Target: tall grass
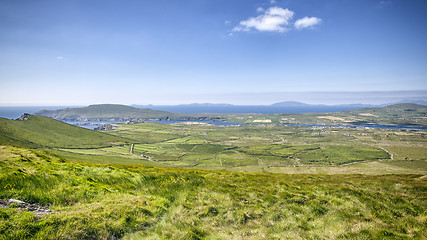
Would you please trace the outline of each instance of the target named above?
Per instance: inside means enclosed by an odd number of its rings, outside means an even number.
[[[391,175],[377,176],[355,175],[295,175],[225,172],[146,167],[138,165],[100,165],[71,163],[46,151],[7,147],[0,147],[0,199],[14,198],[33,203],[38,203],[53,210],[53,214],[38,216],[31,212],[12,207],[0,209],[0,239],[106,239],[112,236],[125,239],[340,239],[425,239],[427,235],[427,188],[426,179],[419,175]]]

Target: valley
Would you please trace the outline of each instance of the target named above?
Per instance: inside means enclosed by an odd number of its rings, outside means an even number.
[[[410,129],[395,129],[361,127],[313,126],[277,124],[265,120],[280,116],[270,115],[238,115],[240,119],[260,119],[257,124],[216,125],[205,122],[181,121],[169,124],[132,121],[120,124],[107,131],[96,131],[75,126],[50,118],[26,114],[17,120],[0,119],[0,237],[4,239],[266,239],[422,239],[426,238],[427,150],[427,131]],[[338,122],[344,113],[333,113],[338,115],[318,119]],[[362,116],[372,117],[365,109]]]

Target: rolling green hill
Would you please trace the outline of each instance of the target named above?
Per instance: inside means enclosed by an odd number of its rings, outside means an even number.
[[[366,108],[346,112],[350,115],[356,115],[364,121],[370,122],[371,121],[375,121],[380,123],[384,123],[402,125],[408,124],[409,125],[427,125],[427,106],[415,104],[405,103],[387,106],[382,108]]]
[[[131,140],[121,137],[113,136],[108,134],[78,127],[64,123],[60,121],[40,116],[29,115],[25,115],[27,120],[12,120],[0,118],[0,145],[8,145],[32,148],[48,147],[77,148],[85,148],[109,146],[128,143]]]
[[[397,104],[379,108],[364,108],[356,110],[325,113],[311,113],[289,114],[285,113],[281,114],[263,114],[229,115],[228,119],[235,122],[254,123],[264,123],[305,124],[336,125],[349,125],[372,124],[402,125],[427,126],[427,106],[415,104]]]
[[[154,110],[145,108],[145,109],[136,108],[124,105],[108,104],[101,104],[99,105],[91,105],[87,107],[77,108],[68,108],[56,110],[44,110],[36,112],[35,115],[43,116],[52,118],[56,119],[67,120],[87,120],[110,119],[157,119],[161,118],[163,119],[173,117],[175,114],[163,111]]]

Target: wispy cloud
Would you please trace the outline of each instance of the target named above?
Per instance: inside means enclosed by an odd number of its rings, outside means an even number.
[[[389,0],[384,0],[386,1],[380,1],[376,6],[376,8],[384,8],[392,4],[393,2]]]
[[[246,20],[241,21],[238,26],[236,26],[232,31],[246,31],[255,30],[260,31],[279,32],[283,32],[289,29],[286,27],[289,25],[289,21],[293,18],[294,12],[288,9],[284,9],[279,7],[270,7],[263,14],[256,17],[252,17]]]
[[[379,4],[384,6],[385,5],[393,4],[392,3],[392,1],[380,1]]]
[[[311,27],[319,24],[322,20],[320,18],[314,17],[307,17],[306,15],[306,17],[296,20],[294,24],[295,28],[300,29]]]

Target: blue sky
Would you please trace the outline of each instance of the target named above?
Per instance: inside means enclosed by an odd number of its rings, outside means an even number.
[[[378,91],[385,94],[403,92],[410,97],[410,91],[427,90],[427,1],[423,0],[247,0],[184,0],[120,1],[116,0],[72,1],[59,0],[23,1],[1,0],[0,5],[0,105],[81,105],[98,103],[147,104],[176,104],[200,102],[247,104],[266,104],[288,100],[298,100],[308,102],[322,101],[331,93],[348,92],[363,93],[359,102],[366,98],[365,92],[376,92],[372,97],[379,96]],[[310,92],[324,93],[324,97],[309,100]],[[425,92],[417,91],[417,97],[426,99]],[[342,95],[337,103],[347,102]],[[353,98],[347,101],[359,101]]]

